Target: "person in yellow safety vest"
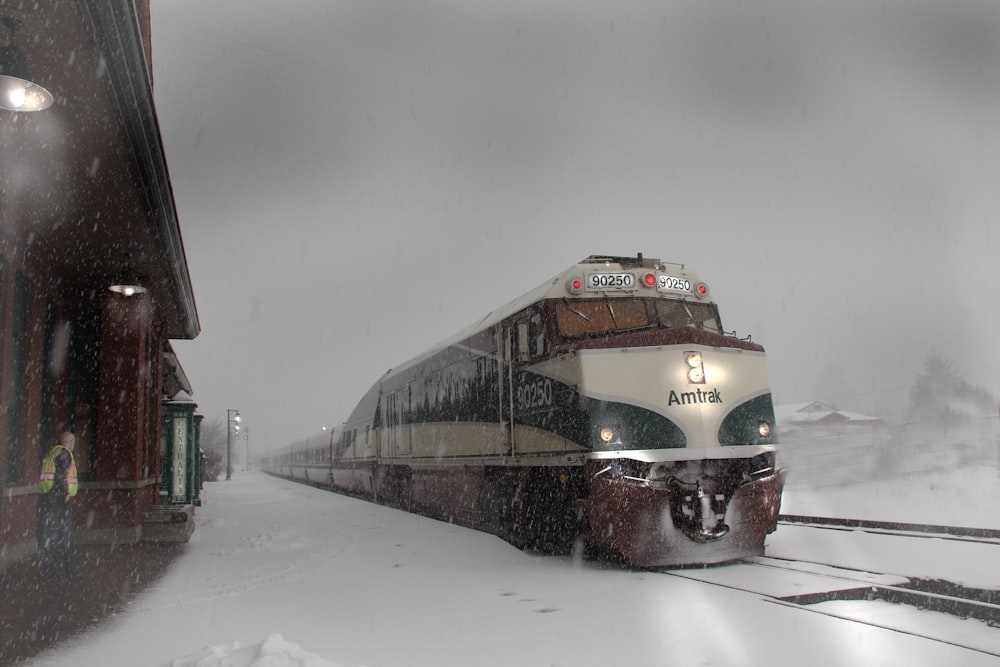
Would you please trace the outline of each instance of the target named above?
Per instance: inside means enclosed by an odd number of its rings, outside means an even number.
[[[43,459],[38,484],[38,507],[40,531],[39,540],[42,551],[42,564],[43,576],[55,583],[60,575],[74,581],[81,576],[75,545],[72,506],[72,499],[76,496],[78,488],[77,470],[73,453],[76,438],[71,432],[63,432],[60,437],[59,443],[53,446]]]

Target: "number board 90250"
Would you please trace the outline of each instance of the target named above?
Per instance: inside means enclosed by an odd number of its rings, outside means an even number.
[[[689,294],[692,290],[692,284],[690,280],[686,278],[660,274],[658,278],[657,286],[659,291],[684,292]]]
[[[630,273],[592,273],[587,275],[586,284],[586,288],[590,290],[630,290],[635,289],[637,282],[634,274]]]

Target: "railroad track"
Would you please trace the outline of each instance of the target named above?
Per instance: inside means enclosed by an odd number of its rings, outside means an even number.
[[[803,526],[835,530],[861,530],[872,533],[914,537],[924,537],[994,544],[1000,545],[1000,530],[993,529],[896,522],[793,515],[779,515],[778,524]]]
[[[901,577],[906,583],[890,584],[871,581],[872,574],[844,568],[832,568],[841,572],[834,574],[826,573],[822,575],[850,582],[855,582],[859,585],[854,588],[842,588],[835,591],[809,593],[783,597],[782,601],[799,605],[807,605],[830,600],[882,600],[894,603],[910,605],[919,609],[944,613],[961,618],[975,618],[986,622],[993,627],[1000,627],[1000,591],[975,588],[941,580]],[[830,567],[820,564],[761,557],[743,562],[753,565],[796,572],[810,571],[817,566],[825,568]]]
[[[941,579],[906,576],[907,584],[898,586],[874,587],[879,599],[911,605],[966,618],[977,618],[1000,628],[1000,590],[973,587]],[[920,538],[995,545],[1000,546],[1000,530],[923,524],[789,515],[783,515],[778,518],[781,524],[826,530],[859,531],[896,537]],[[849,573],[851,568],[841,568]]]
[[[760,595],[767,601],[804,611],[840,618],[852,622],[890,630],[1000,657],[1000,631],[982,633],[976,638],[967,638],[968,629],[948,631],[921,614],[897,614],[893,605],[905,605],[921,611],[942,613],[957,619],[975,619],[995,628],[1000,628],[1000,590],[977,588],[950,581],[909,576],[881,574],[845,566],[811,561],[761,556],[718,568],[667,570],[666,574]],[[779,523],[815,529],[866,532],[894,537],[939,539],[1000,545],[1000,531],[899,523],[793,516],[781,516]],[[852,604],[857,601],[873,602],[872,606]]]

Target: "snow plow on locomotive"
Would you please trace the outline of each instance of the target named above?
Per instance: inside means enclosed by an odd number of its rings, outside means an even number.
[[[346,423],[331,432],[301,441],[264,461],[267,471],[494,533],[520,547],[566,552],[582,542],[641,567],[720,563],[763,553],[765,536],[776,528],[784,475],[777,465],[773,410],[763,347],[725,332],[709,289],[686,268],[639,256],[634,258],[591,256],[403,366],[390,370],[366,393]]]

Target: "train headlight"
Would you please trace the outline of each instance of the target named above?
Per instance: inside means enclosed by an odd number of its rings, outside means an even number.
[[[705,375],[702,356],[700,352],[696,351],[688,351],[684,353],[687,366],[688,366],[687,375],[689,382],[693,384],[705,384]]]
[[[762,421],[758,423],[758,433],[762,438],[766,438],[770,437],[771,433],[771,426],[767,421]]]
[[[610,423],[612,424],[596,424],[593,434],[595,446],[606,449],[621,448],[622,444],[620,424]]]

